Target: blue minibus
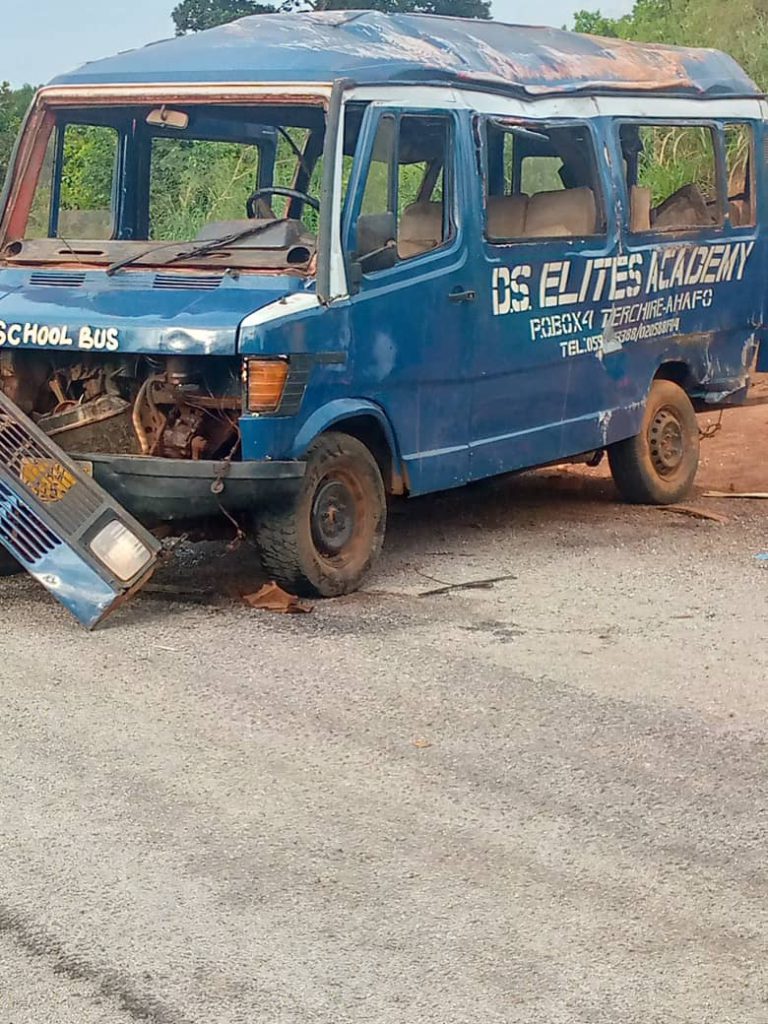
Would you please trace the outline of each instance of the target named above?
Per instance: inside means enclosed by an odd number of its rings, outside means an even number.
[[[44,518],[93,481],[136,525],[123,583],[145,577],[152,546],[138,528],[227,515],[252,531],[269,575],[294,592],[335,596],[358,588],[381,551],[391,497],[419,495],[549,463],[607,458],[620,495],[634,503],[678,502],[693,485],[700,453],[696,412],[743,403],[758,355],[764,318],[766,104],[756,85],[724,54],[584,36],[552,29],[439,17],[346,12],[262,15],[87,64],[38,91],[18,140],[0,205],[0,430],[19,443],[0,444],[0,470],[14,485],[14,499]],[[46,566],[18,548],[0,500],[0,541],[25,568]],[[30,456],[13,432],[14,417],[32,424],[47,455]],[[45,522],[64,544],[71,543],[72,510]]]

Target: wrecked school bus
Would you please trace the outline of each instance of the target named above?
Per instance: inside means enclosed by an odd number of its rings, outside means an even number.
[[[38,92],[21,133],[4,192],[0,231],[0,542],[89,626],[148,577],[158,554],[151,526],[225,514],[251,526],[269,575],[296,592],[339,595],[357,588],[382,548],[389,495],[417,495],[528,467],[607,454],[618,489],[630,502],[678,501],[694,482],[699,444],[695,410],[739,404],[745,397],[763,323],[765,258],[765,103],[756,87],[727,55],[488,22],[350,11],[320,14],[258,16],[86,65]]]

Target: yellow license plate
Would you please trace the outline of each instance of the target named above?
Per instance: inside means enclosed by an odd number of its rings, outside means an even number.
[[[22,481],[31,493],[43,503],[50,504],[60,501],[77,482],[75,476],[63,465],[55,459],[35,458],[27,458],[22,461],[20,477]]]

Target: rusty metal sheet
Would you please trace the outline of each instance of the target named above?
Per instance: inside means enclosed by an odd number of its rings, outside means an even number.
[[[533,95],[582,91],[664,91],[679,95],[708,96],[760,96],[755,84],[730,57],[713,50],[697,50],[580,35],[552,28],[507,25],[495,22],[420,15],[387,15],[372,11],[340,11],[334,12],[251,16],[203,33],[163,41],[86,65],[55,80],[56,85],[86,86],[123,84],[289,82],[327,83],[346,78],[366,83],[414,81],[473,82],[501,89],[514,89]]]

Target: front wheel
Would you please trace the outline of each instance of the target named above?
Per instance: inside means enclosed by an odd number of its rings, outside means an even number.
[[[608,455],[613,479],[623,498],[632,503],[663,505],[675,503],[686,496],[692,487],[699,463],[699,429],[694,410],[685,391],[675,383],[665,380],[655,380],[651,387],[640,432],[636,436],[609,446]]]
[[[366,446],[353,437],[339,432],[329,432],[319,436],[308,449],[306,472],[298,499],[290,506],[261,511],[256,522],[256,535],[264,569],[280,584],[298,594],[331,597],[349,593],[357,589],[381,551],[386,525],[386,494],[378,464]]]

